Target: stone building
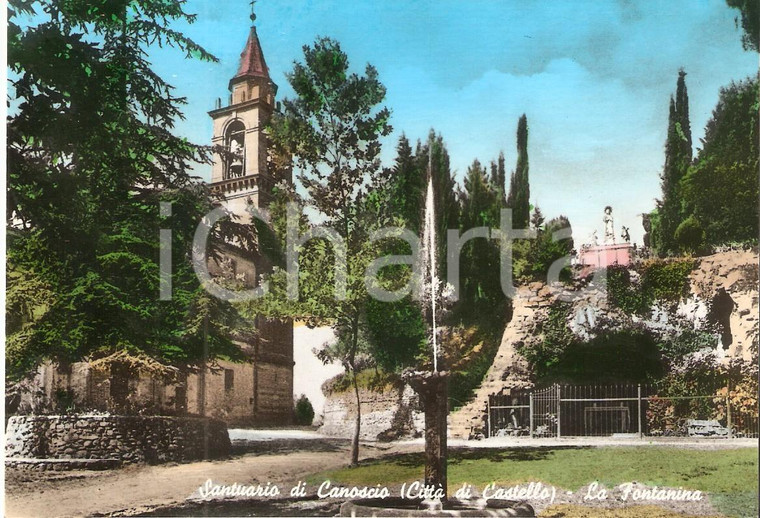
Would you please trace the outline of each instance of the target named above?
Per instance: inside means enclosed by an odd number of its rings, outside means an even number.
[[[247,358],[244,362],[219,361],[182,375],[179,382],[167,383],[146,374],[140,375],[98,371],[85,362],[68,365],[45,364],[41,367],[21,403],[21,410],[47,405],[66,406],[65,398],[82,407],[107,409],[119,392],[138,408],[151,408],[157,412],[211,416],[236,424],[262,425],[290,423],[293,413],[293,327],[291,322],[269,321],[258,316],[253,323],[257,333],[237,333],[234,340]],[[249,207],[264,208],[268,207],[275,170],[263,128],[274,111],[277,87],[270,77],[255,27],[252,26],[235,75],[229,82],[229,103],[223,107],[220,99],[209,114],[214,122],[212,142],[220,152],[215,153],[210,186],[212,191],[223,196],[223,205],[244,223],[251,223]],[[208,268],[212,277],[222,277],[251,288],[258,283],[261,275],[272,267],[265,257],[227,242],[224,255],[219,261],[209,260]],[[279,178],[289,178],[291,171],[279,171]]]

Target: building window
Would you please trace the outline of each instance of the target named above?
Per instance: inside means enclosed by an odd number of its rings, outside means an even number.
[[[224,369],[224,377],[225,391],[229,391],[233,390],[234,386],[234,371],[231,369]]]

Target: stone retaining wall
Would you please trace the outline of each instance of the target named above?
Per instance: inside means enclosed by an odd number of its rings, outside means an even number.
[[[421,436],[424,432],[424,419],[418,395],[406,384],[403,388],[391,388],[382,393],[360,388],[361,414],[361,439],[369,441],[388,441],[397,439]],[[324,407],[323,425],[319,428],[319,432],[334,437],[351,438],[354,434],[356,401],[353,389],[345,392],[335,393],[328,395]]]
[[[183,461],[222,457],[229,454],[230,442],[226,426],[222,421],[206,418],[150,416],[127,416],[69,415],[63,416],[12,416],[8,422],[6,429],[6,456],[9,461],[16,459],[115,459],[125,463]]]

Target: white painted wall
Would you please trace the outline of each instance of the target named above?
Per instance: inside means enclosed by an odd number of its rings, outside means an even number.
[[[322,327],[311,329],[300,323],[294,323],[294,359],[295,363],[293,371],[294,381],[293,389],[295,399],[304,393],[311,402],[315,411],[315,421],[320,420],[324,408],[325,398],[321,390],[321,386],[324,381],[342,372],[344,368],[339,364],[331,364],[323,365],[313,352],[314,348],[321,349],[325,343],[333,343],[336,337],[330,327]]]

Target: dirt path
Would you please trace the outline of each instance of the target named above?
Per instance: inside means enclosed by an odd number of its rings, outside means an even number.
[[[134,512],[183,502],[209,479],[218,484],[251,484],[271,482],[288,491],[299,480],[313,473],[342,466],[348,464],[348,451],[341,447],[332,451],[293,451],[271,454],[249,454],[223,461],[202,462],[174,465],[150,466],[134,466],[111,472],[81,472],[58,476],[15,473],[6,478],[6,517],[22,517],[85,516],[130,510]],[[363,456],[376,456],[384,451],[365,447]]]

